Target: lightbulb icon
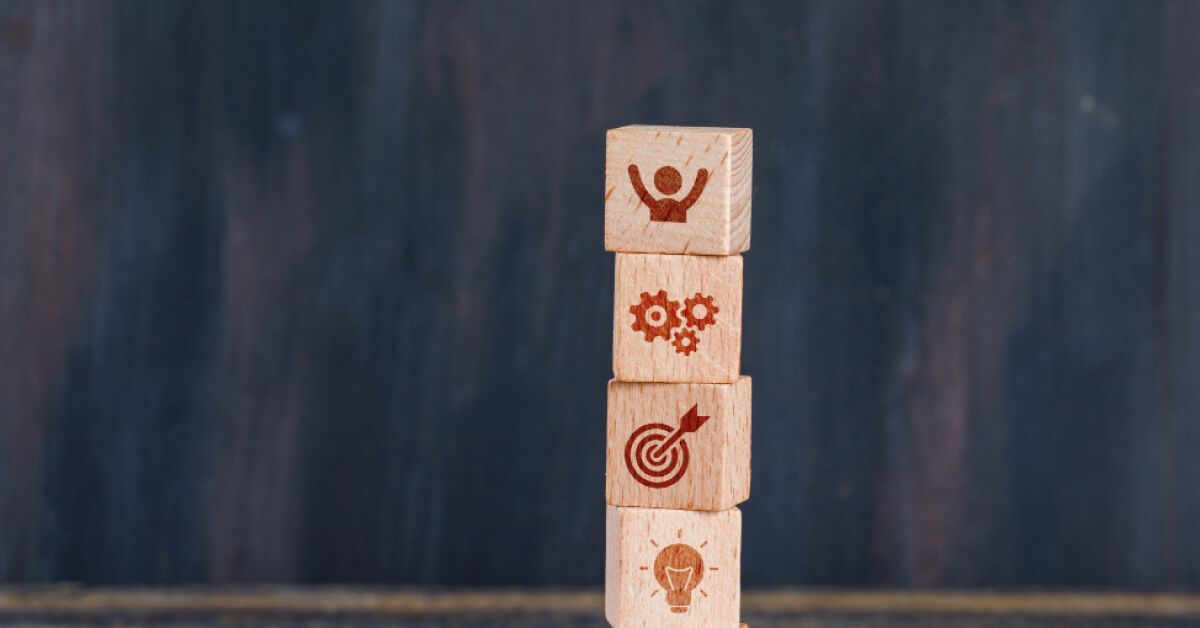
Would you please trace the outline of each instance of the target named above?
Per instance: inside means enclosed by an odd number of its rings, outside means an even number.
[[[673,544],[661,549],[654,563],[653,573],[660,586],[667,592],[666,601],[672,613],[687,613],[691,603],[691,592],[698,587],[703,579],[705,570],[703,558],[697,550],[687,544]]]
[[[650,597],[654,597],[662,591],[666,591],[666,603],[671,613],[688,613],[693,601],[692,592],[697,590],[704,598],[709,596],[704,589],[698,588],[705,577],[706,572],[718,572],[719,568],[715,566],[707,566],[699,550],[704,549],[708,544],[707,539],[695,547],[682,543],[671,544],[664,547],[651,538],[648,542],[656,549],[660,548],[652,565],[641,565],[638,570],[652,573],[659,586],[650,593]],[[685,530],[681,528],[676,530],[675,537],[683,540]]]

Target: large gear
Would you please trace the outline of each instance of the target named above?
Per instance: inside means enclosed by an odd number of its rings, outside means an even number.
[[[691,298],[685,298],[684,303],[683,315],[687,320],[688,325],[693,326],[702,331],[706,326],[715,324],[715,314],[719,312],[719,308],[713,304],[713,297],[703,295],[698,292]],[[704,310],[704,317],[696,317],[695,310],[698,306],[702,306]]]
[[[675,333],[672,344],[675,348],[676,352],[688,356],[698,348],[699,340],[695,332],[687,328]]]
[[[670,300],[665,290],[660,290],[656,295],[652,296],[647,292],[641,293],[641,302],[632,306],[628,310],[636,317],[631,329],[643,332],[646,342],[652,342],[657,337],[670,341],[670,330],[683,325],[677,314],[680,306],[678,301]]]

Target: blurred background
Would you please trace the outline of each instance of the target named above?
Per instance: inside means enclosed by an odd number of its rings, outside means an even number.
[[[754,376],[754,490],[744,509],[744,585],[1200,589],[1200,3],[1147,1],[423,2],[0,0],[0,580],[22,583],[375,583],[459,586],[600,586],[603,575],[605,383],[611,375],[612,255],[602,250],[604,130],[629,123],[743,126],[755,129],[754,237],[746,261],[743,372]]]

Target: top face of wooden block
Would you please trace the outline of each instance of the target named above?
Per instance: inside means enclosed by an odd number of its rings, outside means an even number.
[[[605,246],[608,251],[679,254],[732,255],[748,250],[750,241],[752,164],[752,133],[751,129],[650,126],[627,126],[608,131],[606,150],[605,221]]]

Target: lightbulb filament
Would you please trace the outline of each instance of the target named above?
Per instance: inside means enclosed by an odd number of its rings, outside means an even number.
[[[692,579],[694,571],[692,568],[675,568],[667,567],[665,570],[669,583],[670,581],[672,591],[688,591],[690,583]],[[683,578],[682,583],[679,581]]]

